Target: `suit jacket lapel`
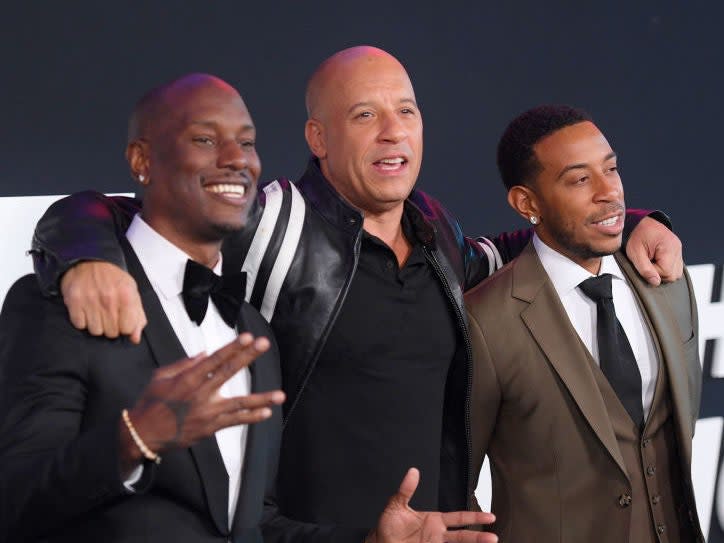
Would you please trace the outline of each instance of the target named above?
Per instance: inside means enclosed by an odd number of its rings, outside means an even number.
[[[685,365],[686,357],[678,330],[678,326],[674,319],[674,313],[662,289],[650,286],[641,279],[628,260],[620,254],[616,254],[617,261],[627,277],[631,286],[638,295],[653,326],[653,332],[658,339],[663,358],[661,366],[668,375],[678,435],[679,449],[687,465],[691,462],[691,450],[692,436],[690,421],[691,416],[689,408],[690,399],[687,384],[688,380]]]
[[[143,335],[150,347],[156,362],[159,366],[169,365],[187,356],[166,315],[164,310],[139,261],[125,238],[122,243],[129,272],[136,279],[148,323],[144,330]],[[228,533],[228,477],[215,436],[210,436],[190,447],[191,454],[199,472],[206,496],[210,512],[217,527],[221,533]]]
[[[521,312],[521,317],[553,368],[558,374],[593,431],[625,475],[627,472],[606,407],[595,379],[591,365],[590,355],[570,323],[568,316],[534,249],[530,242],[516,262],[513,274],[513,296],[530,304]]]

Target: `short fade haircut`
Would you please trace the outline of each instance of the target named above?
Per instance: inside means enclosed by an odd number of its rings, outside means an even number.
[[[510,190],[515,185],[524,185],[531,186],[542,168],[535,154],[533,147],[545,137],[565,127],[587,121],[592,121],[591,116],[583,110],[566,105],[543,105],[526,111],[517,117],[508,125],[499,142],[497,150],[497,165],[506,189]]]

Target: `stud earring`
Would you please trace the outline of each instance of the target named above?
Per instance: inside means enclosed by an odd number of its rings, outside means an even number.
[[[138,177],[139,181],[143,184],[145,184],[145,176],[143,174],[139,174]]]
[[[530,216],[529,220],[531,224],[535,225],[538,224],[538,218],[535,216]]]

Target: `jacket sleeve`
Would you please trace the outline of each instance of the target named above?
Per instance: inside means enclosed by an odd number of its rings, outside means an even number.
[[[97,192],[85,191],[71,195],[56,202],[50,206],[37,225],[33,236],[31,252],[35,269],[44,295],[58,295],[60,278],[73,265],[86,260],[99,260],[112,262],[125,270],[125,260],[118,239],[123,236],[133,217],[141,208],[140,200],[124,197],[109,197]]]
[[[25,276],[10,290],[0,317],[0,384],[2,391],[0,402],[0,517],[9,541],[25,541],[59,529],[91,510],[125,495],[119,468],[119,416],[87,428],[83,428],[83,415],[87,393],[89,354],[83,342],[86,338],[67,323],[61,301],[42,298],[33,276]]]
[[[466,285],[465,290],[470,289],[519,255],[530,240],[533,234],[533,228],[507,233],[503,233],[491,237],[465,238]],[[649,216],[657,220],[671,229],[671,223],[668,216],[661,211],[653,211],[637,209],[627,209],[623,235],[623,245],[625,246],[631,233],[643,218]]]

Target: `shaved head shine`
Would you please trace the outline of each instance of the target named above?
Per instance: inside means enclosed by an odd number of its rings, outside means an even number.
[[[395,57],[383,50],[372,46],[363,45],[353,47],[339,51],[322,62],[314,72],[308,81],[305,98],[307,114],[309,118],[322,118],[326,111],[324,106],[329,96],[334,93],[339,91],[340,86],[347,80],[348,76],[372,64],[383,65],[394,65],[406,74],[404,67]]]

